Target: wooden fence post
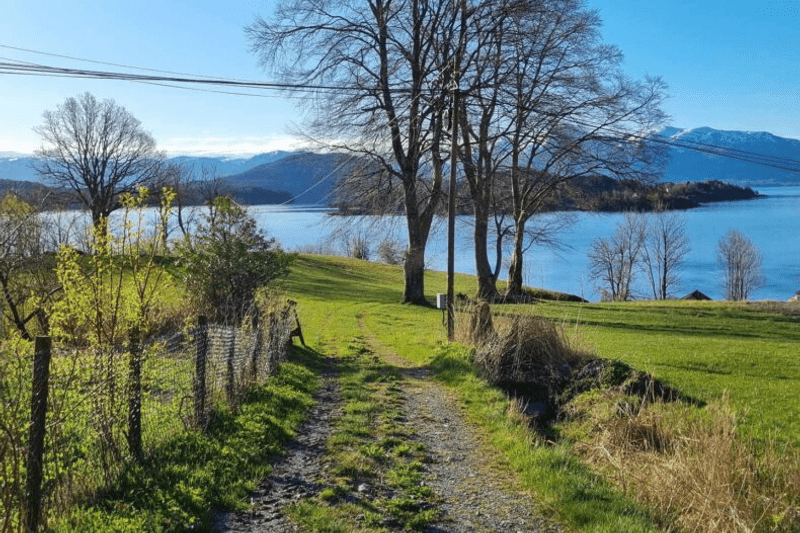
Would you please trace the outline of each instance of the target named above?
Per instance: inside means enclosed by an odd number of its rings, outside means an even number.
[[[261,375],[259,366],[262,364],[261,359],[261,354],[263,347],[263,335],[260,318],[257,312],[253,314],[252,321],[252,326],[255,336],[251,356],[251,368],[250,370],[253,382],[258,384],[260,375]]]
[[[227,398],[230,406],[235,412],[236,406],[235,368],[234,362],[235,360],[236,340],[237,331],[235,327],[230,327],[229,334],[229,338],[228,351],[226,360],[227,372],[227,381],[226,388]]]
[[[208,324],[206,316],[199,316],[195,335],[196,349],[196,363],[194,387],[194,414],[195,422],[199,428],[204,428],[206,423],[206,409],[205,405],[206,397],[206,366],[208,347]]]
[[[142,438],[142,422],[141,418],[142,398],[141,369],[142,362],[140,333],[138,328],[133,328],[129,335],[129,371],[128,424],[128,438],[129,450],[135,461],[140,463],[143,461]]]
[[[35,347],[31,401],[31,420],[26,468],[27,475],[26,484],[26,503],[25,526],[27,533],[37,533],[39,526],[41,512],[44,442],[46,427],[46,416],[49,387],[49,369],[51,357],[51,337],[38,336],[35,341]]]

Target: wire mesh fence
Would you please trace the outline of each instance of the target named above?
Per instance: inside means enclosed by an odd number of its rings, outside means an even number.
[[[75,503],[89,500],[98,490],[112,486],[124,469],[147,456],[152,451],[187,432],[203,431],[216,410],[236,410],[247,392],[275,373],[290,349],[296,318],[291,302],[253,316],[237,327],[208,323],[201,316],[189,331],[176,331],[154,338],[142,338],[133,330],[127,346],[110,348],[54,346],[48,350],[38,349],[32,359],[30,344],[6,344],[0,353],[0,533],[42,530],[53,517],[63,516]]]

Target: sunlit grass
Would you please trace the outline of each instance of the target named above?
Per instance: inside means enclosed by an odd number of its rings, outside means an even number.
[[[442,312],[438,309],[401,305],[403,275],[401,268],[341,258],[300,256],[283,288],[297,301],[305,334],[320,351],[332,354],[359,351],[352,338],[368,339],[376,354],[398,353],[411,364],[431,365],[439,379],[456,390],[472,420],[485,430],[496,452],[496,464],[514,473],[520,487],[533,491],[551,516],[578,531],[651,531],[651,519],[668,525],[674,518],[669,511],[649,510],[626,498],[597,472],[585,466],[574,452],[575,435],[591,436],[587,428],[558,429],[570,438],[556,445],[544,445],[516,412],[505,394],[485,384],[473,373],[469,349],[446,343]],[[549,301],[527,306],[494,306],[494,313],[532,313],[550,317],[562,325],[577,347],[608,359],[619,359],[640,370],[648,371],[695,400],[711,403],[730,396],[744,440],[754,436],[764,447],[799,442],[798,405],[793,401],[800,376],[798,361],[800,338],[797,319],[757,305],[738,305],[716,302],[652,302],[588,304]],[[428,301],[435,302],[435,293],[446,291],[443,273],[426,273]],[[471,276],[456,276],[456,292],[471,294],[476,286]],[[383,456],[377,448],[361,447],[359,455],[373,460]],[[366,525],[376,516],[363,511]],[[405,448],[397,448],[397,455],[406,453]],[[350,409],[365,410],[357,405]]]
[[[621,304],[567,304],[552,302],[543,303],[526,310],[546,315],[570,325],[577,325],[582,341],[592,347],[602,357],[621,360],[641,370],[649,371],[659,378],[680,389],[689,396],[704,401],[717,399],[727,392],[740,413],[740,426],[746,433],[757,438],[781,438],[800,445],[800,406],[795,399],[800,383],[800,320],[786,315],[760,311],[753,305],[718,302],[671,301],[667,302],[641,302]]]

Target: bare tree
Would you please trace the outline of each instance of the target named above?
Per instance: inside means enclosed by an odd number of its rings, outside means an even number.
[[[647,226],[647,236],[642,251],[642,266],[649,280],[654,299],[668,299],[670,290],[679,282],[679,273],[685,261],[686,256],[690,250],[690,245],[686,229],[685,220],[674,212],[661,212],[648,217]]]
[[[422,0],[410,2],[391,0],[333,0],[322,2],[311,0],[283,0],[270,21],[259,17],[248,29],[253,49],[259,56],[264,66],[271,67],[289,83],[319,86],[304,102],[313,113],[305,127],[311,138],[335,140],[326,143],[329,147],[369,160],[381,177],[381,182],[402,191],[408,238],[404,267],[405,275],[403,302],[425,304],[424,287],[425,249],[438,203],[442,195],[442,169],[446,155],[442,151],[446,108],[453,71],[453,35],[457,16],[452,0]]]
[[[645,237],[645,226],[643,217],[627,213],[623,221],[617,224],[615,234],[609,238],[600,238],[593,242],[589,256],[591,277],[598,283],[598,288],[604,293],[603,300],[626,301],[633,297],[632,286]]]
[[[162,156],[156,149],[156,144],[152,136],[141,128],[140,121],[123,107],[109,99],[99,101],[91,94],[87,92],[75,97],[69,98],[55,111],[44,111],[44,123],[34,129],[43,140],[42,147],[36,152],[39,157],[35,166],[40,175],[54,184],[69,189],[91,213],[93,225],[102,231],[106,231],[104,222],[112,211],[118,207],[118,195],[125,192],[134,192],[137,184],[145,184],[156,175],[160,167]]]
[[[664,122],[665,116],[661,109],[665,86],[660,79],[631,80],[622,74],[620,68],[622,55],[615,47],[603,44],[599,30],[601,21],[595,11],[586,10],[581,0],[541,0],[518,3],[513,12],[515,24],[509,27],[508,44],[513,50],[505,97],[507,118],[511,125],[507,141],[511,149],[509,173],[516,236],[509,268],[508,295],[518,294],[522,288],[525,225],[529,218],[540,211],[547,196],[559,186],[577,178],[596,175],[633,179],[652,179],[658,174],[663,148],[647,141],[647,132]]]
[[[193,172],[190,167],[173,163],[163,166],[156,180],[155,186],[159,212],[159,216],[163,219],[166,207],[163,201],[163,195],[166,191],[170,191],[174,194],[173,205],[168,207],[173,208],[177,226],[180,231],[184,241],[188,240],[191,226],[194,222],[193,211],[184,209],[192,199],[193,193]],[[166,251],[171,232],[175,229],[164,224],[162,236],[162,243]]]
[[[492,302],[499,296],[496,284],[498,277],[497,267],[493,270],[489,260],[488,234],[489,219],[496,202],[497,175],[509,151],[503,139],[509,124],[502,120],[502,101],[509,60],[505,41],[509,19],[508,1],[477,1],[468,9],[464,8],[462,12],[466,17],[463,22],[464,48],[465,52],[461,67],[458,117],[459,131],[458,155],[463,169],[463,175],[473,212],[473,246],[478,287],[477,297]],[[494,223],[497,230],[496,249],[501,249],[506,228],[501,228],[505,213],[494,211]]]
[[[763,285],[764,281],[762,270],[762,255],[756,246],[738,230],[731,229],[719,240],[717,248],[717,259],[724,273],[722,282],[727,299],[736,301],[747,300],[751,293]]]

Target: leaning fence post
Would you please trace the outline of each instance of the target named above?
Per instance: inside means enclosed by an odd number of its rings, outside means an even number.
[[[206,374],[206,366],[208,347],[208,325],[206,316],[199,316],[195,335],[196,347],[196,363],[194,387],[194,413],[195,423],[201,428],[205,427]]]
[[[141,344],[139,329],[135,328],[130,331],[129,338],[129,349],[130,353],[129,368],[129,396],[128,401],[129,405],[128,420],[128,441],[130,453],[136,461],[141,463],[143,459],[142,442],[142,427],[141,414],[142,400],[141,367],[142,362],[141,353]]]
[[[41,511],[44,443],[47,405],[49,388],[49,369],[51,357],[51,337],[38,336],[35,341],[35,347],[31,401],[31,420],[26,468],[27,475],[26,484],[26,506],[25,525],[27,533],[34,533],[38,532]]]

